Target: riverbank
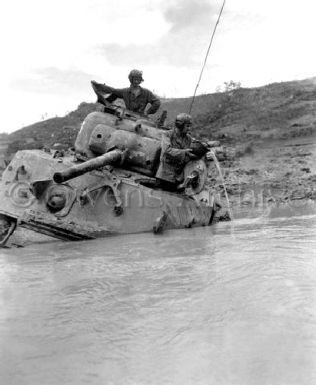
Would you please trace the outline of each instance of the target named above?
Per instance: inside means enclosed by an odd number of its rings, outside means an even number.
[[[233,211],[247,211],[254,209],[268,207],[304,207],[309,201],[311,208],[316,201],[316,135],[308,137],[288,138],[284,140],[269,140],[253,143],[248,142],[234,147],[225,147],[227,158],[220,163],[229,200]],[[222,181],[216,181],[216,170],[214,170],[209,181],[215,183],[215,189],[220,191],[218,198],[223,206],[227,206]]]

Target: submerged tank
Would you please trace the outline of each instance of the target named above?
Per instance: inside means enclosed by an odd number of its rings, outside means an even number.
[[[205,155],[207,150],[198,142],[194,143],[199,159],[188,162],[184,169],[184,180],[182,184],[171,189],[155,177],[160,158],[160,143],[162,135],[167,128],[163,126],[163,121],[154,122],[122,108],[108,105],[103,110],[90,113],[83,122],[75,143],[75,152],[71,155],[62,157],[56,152],[49,152],[38,150],[18,151],[2,175],[0,191],[0,242],[3,247],[18,227],[24,228],[62,240],[76,240],[91,239],[112,235],[153,231],[157,233],[167,229],[186,228],[211,225],[215,212],[214,197],[212,191],[206,184],[209,163]]]

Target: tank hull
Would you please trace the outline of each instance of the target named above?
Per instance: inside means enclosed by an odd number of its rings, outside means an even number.
[[[3,175],[0,188],[0,214],[20,226],[56,238],[64,240],[73,240],[90,239],[117,234],[123,234],[153,231],[158,232],[163,230],[210,225],[214,214],[213,205],[213,197],[209,194],[201,199],[193,198],[183,194],[170,192],[157,188],[147,187],[151,179],[134,171],[127,171],[116,167],[106,166],[97,170],[93,170],[60,184],[54,182],[53,177],[56,172],[62,172],[77,164],[72,158],[54,158],[52,155],[39,150],[25,150],[17,153]]]

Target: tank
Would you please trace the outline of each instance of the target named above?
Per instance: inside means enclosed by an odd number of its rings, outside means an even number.
[[[112,235],[145,232],[160,233],[165,230],[211,225],[215,214],[214,195],[213,189],[206,185],[209,163],[205,155],[206,150],[198,146],[199,158],[186,164],[183,174],[184,179],[182,184],[171,188],[155,177],[159,164],[161,148],[160,144],[162,136],[167,129],[160,121],[155,122],[118,107],[106,106],[103,111],[96,111],[89,114],[84,121],[75,142],[75,153],[62,157],[58,153],[39,150],[26,150],[17,152],[3,174],[0,189],[0,222],[1,246],[6,246],[17,228],[22,228],[54,238],[70,241],[90,239]]]

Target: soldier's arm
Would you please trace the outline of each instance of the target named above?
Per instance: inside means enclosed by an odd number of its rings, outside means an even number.
[[[151,105],[147,111],[147,114],[154,114],[159,108],[161,104],[160,99],[150,91],[148,91],[149,96],[148,97],[148,103],[152,104]]]
[[[123,98],[123,90],[125,89],[119,89],[109,86],[105,84],[98,83],[94,81],[91,81],[92,86],[95,91],[109,94],[110,93],[118,98]]]
[[[172,147],[169,135],[166,133],[167,134],[163,134],[161,144],[161,150],[163,157],[164,157],[170,161],[181,165],[181,164],[185,163],[187,150],[185,149],[177,149],[173,147]]]

